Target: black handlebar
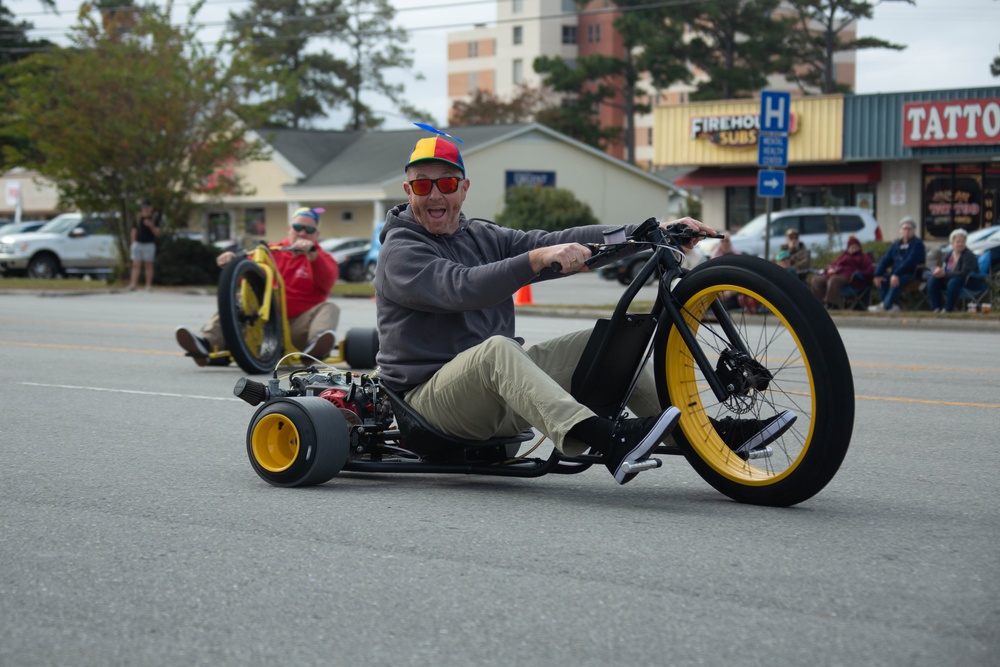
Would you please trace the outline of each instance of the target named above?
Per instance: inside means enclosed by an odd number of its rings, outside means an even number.
[[[656,218],[651,217],[639,225],[624,243],[606,244],[581,244],[591,249],[592,255],[584,263],[590,268],[601,267],[634,254],[646,247],[660,245],[665,242],[676,247],[685,246],[693,240],[703,238],[724,238],[723,234],[713,235],[697,230],[684,223],[679,222],[668,225],[665,230],[661,228]],[[552,262],[551,269],[556,272],[561,272],[563,267],[560,262]]]

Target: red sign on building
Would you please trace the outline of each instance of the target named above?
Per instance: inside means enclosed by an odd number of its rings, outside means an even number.
[[[903,104],[903,147],[931,147],[935,146],[1000,144],[1000,98],[953,100],[926,102],[912,102]]]

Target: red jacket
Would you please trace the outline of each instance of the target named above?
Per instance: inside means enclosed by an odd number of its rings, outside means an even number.
[[[338,268],[336,262],[329,253],[317,246],[317,257],[311,263],[306,254],[298,254],[288,251],[279,251],[273,253],[277,267],[285,283],[287,314],[289,318],[295,318],[315,306],[326,301],[338,277]],[[279,245],[290,245],[287,240]]]
[[[849,284],[854,287],[862,287],[871,283],[874,273],[874,264],[872,258],[865,252],[852,253],[845,251],[834,260],[826,269],[826,274],[836,274],[851,277],[856,271],[862,275],[861,280],[854,276]]]

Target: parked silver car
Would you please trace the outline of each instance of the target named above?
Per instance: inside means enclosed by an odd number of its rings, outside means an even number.
[[[119,258],[115,235],[109,221],[97,216],[85,216],[78,213],[66,213],[56,217],[34,232],[7,235],[0,238],[0,271],[6,274],[16,274],[39,278],[50,278],[67,274],[109,276],[119,264]]]
[[[874,216],[869,210],[856,207],[838,207],[832,208],[812,207],[776,211],[771,213],[771,228],[770,253],[772,257],[784,241],[787,229],[794,228],[798,230],[801,242],[813,252],[828,249],[837,252],[845,250],[848,236],[855,235],[862,243],[882,239],[882,233]],[[753,219],[731,236],[732,245],[742,253],[758,256],[764,256],[764,233],[766,225],[766,213]],[[709,255],[717,242],[708,239],[701,242],[698,247]]]

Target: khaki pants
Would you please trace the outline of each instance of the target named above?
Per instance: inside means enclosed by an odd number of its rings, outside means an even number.
[[[496,436],[514,435],[530,427],[536,428],[552,441],[559,451],[572,457],[587,451],[587,445],[566,436],[573,426],[595,415],[591,410],[580,404],[569,394],[573,374],[591,333],[586,330],[565,335],[525,349],[512,339],[497,335],[461,353],[437,371],[433,377],[406,394],[406,401],[433,426],[443,432],[466,439],[482,440]],[[628,407],[637,417],[653,416],[661,414],[652,370],[648,367],[643,371]]]
[[[324,331],[328,330],[335,331],[339,321],[340,310],[338,306],[332,302],[326,301],[310,309],[289,321],[291,340],[298,350],[303,350]],[[212,347],[219,350],[227,349],[218,313],[217,312],[201,330],[201,336],[208,340]]]

